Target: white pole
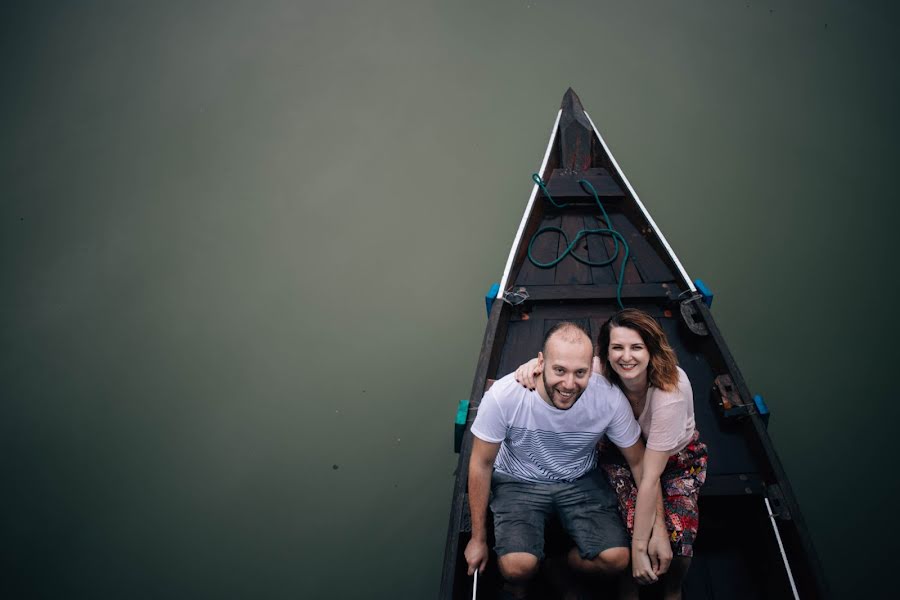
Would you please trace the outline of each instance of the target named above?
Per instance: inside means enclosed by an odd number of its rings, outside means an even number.
[[[478,568],[475,569],[474,576],[473,589],[472,596],[472,600],[476,600],[477,589],[478,573]]]
[[[795,600],[799,600],[798,592],[793,578],[792,571],[787,558],[779,531],[775,520],[775,516],[772,511],[768,498],[763,497],[765,504],[776,539],[778,544],[789,581]]]

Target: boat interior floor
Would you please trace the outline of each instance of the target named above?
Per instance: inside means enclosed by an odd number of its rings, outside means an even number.
[[[758,534],[760,528],[769,528],[768,516],[761,500],[750,496],[727,499],[717,496],[700,498],[701,525],[692,562],[683,586],[683,600],[755,600],[792,597],[785,577],[780,575],[784,569],[774,537],[761,538]],[[584,600],[616,598],[616,582],[612,579],[576,577],[570,571],[565,577],[553,573],[546,559],[539,573],[529,586],[529,597],[551,600],[578,597]],[[557,521],[553,520],[547,524],[545,552],[560,564],[572,544]],[[478,598],[486,600],[499,597],[503,585],[493,554],[491,562],[478,584]],[[658,583],[641,588],[641,599],[662,599],[662,585]],[[457,582],[455,589],[464,591],[458,598],[470,598],[472,578],[465,582]],[[461,555],[469,536],[462,536],[459,560],[466,560]]]
[[[575,285],[616,286],[625,249],[620,244],[617,253],[614,238],[608,235],[588,235],[582,239],[573,251],[575,255],[594,263],[602,263],[615,256],[614,262],[604,266],[591,266],[567,256],[552,268],[542,268],[525,259],[515,280],[515,286]],[[619,206],[609,206],[607,211],[613,226],[629,244],[629,258],[624,273],[623,283],[629,285],[674,281],[676,277],[640,230],[649,228],[638,215],[626,215]],[[543,263],[548,263],[562,255],[569,243],[574,241],[579,231],[605,228],[606,224],[597,214],[597,210],[595,206],[586,209],[548,209],[539,226],[560,228],[565,234],[566,238],[552,231],[537,236],[532,247],[532,257]]]

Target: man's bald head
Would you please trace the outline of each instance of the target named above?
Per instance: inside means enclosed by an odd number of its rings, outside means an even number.
[[[542,374],[538,387],[538,392],[547,403],[560,410],[567,410],[575,404],[590,383],[593,349],[589,335],[577,324],[570,322],[561,322],[550,329],[545,336],[543,348],[538,357],[538,364]]]
[[[585,343],[593,350],[592,343],[589,334],[579,325],[573,322],[564,321],[556,324],[547,331],[544,337],[541,351],[546,354],[549,341],[559,341],[576,344],[581,343]]]

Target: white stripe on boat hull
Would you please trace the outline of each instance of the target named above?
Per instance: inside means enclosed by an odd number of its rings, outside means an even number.
[[[502,298],[507,288],[508,280],[517,249],[521,241],[526,225],[531,213],[538,189],[537,184],[534,184],[533,189],[527,204],[515,238],[511,248],[501,281],[497,296],[498,300]],[[538,173],[543,177],[558,131],[558,125],[561,117],[562,109],[559,109],[558,113],[552,129],[549,142]]]
[[[634,200],[657,235],[671,258],[679,270],[686,284],[692,292],[696,292],[695,286],[664,236],[641,201],[638,195],[621,169],[596,126],[586,111],[585,115],[590,122],[594,131],[616,170],[626,185]]]

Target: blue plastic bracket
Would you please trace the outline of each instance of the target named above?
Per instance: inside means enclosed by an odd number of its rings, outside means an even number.
[[[493,283],[489,290],[485,296],[485,300],[487,316],[490,317],[490,313],[492,308],[493,303],[497,296],[500,290],[500,286],[499,283]]]
[[[756,406],[758,414],[761,416],[766,425],[768,425],[770,414],[770,412],[762,396],[760,395],[754,395],[754,402]]]
[[[454,449],[456,453],[460,453],[463,437],[465,432],[465,428],[468,415],[469,403],[469,399],[459,401],[454,427]]]
[[[695,286],[703,298],[704,303],[710,308],[714,297],[714,293],[710,290],[702,280],[698,278],[694,280]]]

